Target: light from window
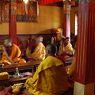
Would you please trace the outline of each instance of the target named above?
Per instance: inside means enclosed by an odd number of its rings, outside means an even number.
[[[75,15],[75,35],[77,35],[78,31],[78,17],[76,13]]]

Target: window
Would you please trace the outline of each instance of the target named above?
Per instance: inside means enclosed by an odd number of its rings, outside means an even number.
[[[78,31],[78,16],[79,15],[75,14],[75,35],[77,35]]]

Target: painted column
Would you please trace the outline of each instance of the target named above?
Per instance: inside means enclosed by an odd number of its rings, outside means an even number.
[[[63,26],[64,28],[63,32],[64,36],[71,38],[70,37],[70,14],[71,6],[69,1],[67,0],[65,1],[64,2],[64,22]]]
[[[78,19],[79,21],[78,33],[78,37],[77,54],[76,71],[75,79],[74,90],[74,95],[94,95],[94,90],[95,74],[95,0],[80,0],[79,5],[79,15],[78,13],[79,17]]]
[[[16,0],[9,0],[9,37],[14,41],[12,42],[17,43],[17,31],[16,18]]]
[[[2,23],[2,7],[3,3],[4,2],[0,1],[0,23]]]

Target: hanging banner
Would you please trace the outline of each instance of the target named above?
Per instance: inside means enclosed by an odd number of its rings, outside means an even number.
[[[17,21],[20,22],[37,22],[37,17],[38,13],[37,15],[38,7],[38,3],[33,1],[30,1],[27,5],[23,2],[17,4]]]

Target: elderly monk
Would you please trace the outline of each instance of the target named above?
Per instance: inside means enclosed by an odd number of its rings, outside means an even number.
[[[21,50],[20,49],[16,44],[12,43],[12,40],[10,39],[6,39],[4,42],[4,47],[2,47],[3,49],[2,59],[0,63],[5,63],[9,64],[16,63],[25,63],[27,62],[23,59],[21,59]]]
[[[41,37],[36,38],[36,46],[33,53],[32,54],[28,48],[26,51],[26,55],[29,59],[40,60],[44,60],[45,58],[45,53],[46,55],[45,48],[45,47],[43,43],[42,44],[43,40],[43,37],[39,36]]]
[[[31,78],[27,79],[27,80],[25,84],[26,89],[28,92],[29,93],[32,95],[32,94],[35,95],[61,95],[63,93],[68,89],[69,85],[67,79],[67,75],[64,67],[64,63],[56,57],[55,58],[56,49],[55,45],[48,45],[46,49],[47,53],[47,55],[46,59],[42,61],[40,65],[39,65],[37,70],[34,75],[33,78]]]

